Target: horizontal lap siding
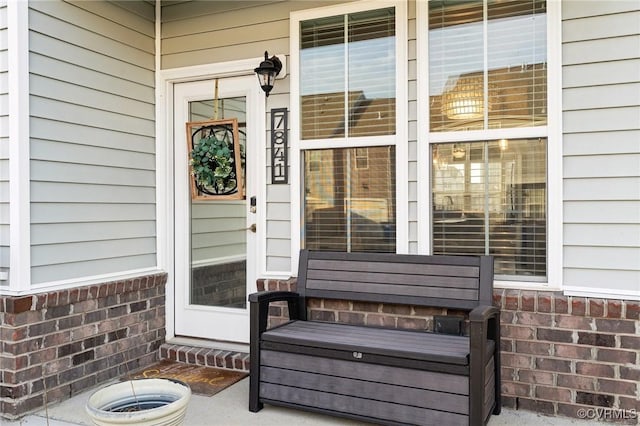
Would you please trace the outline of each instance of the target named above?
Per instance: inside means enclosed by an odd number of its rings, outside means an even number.
[[[8,52],[7,39],[8,35],[7,24],[7,11],[6,0],[0,0],[0,272],[8,272],[10,264],[9,253],[10,230],[9,217],[9,139],[8,117],[9,101],[8,94],[9,90],[8,83]],[[0,287],[8,285],[8,281],[0,281]]]
[[[640,140],[640,28],[637,24],[640,19],[640,8],[637,2],[588,2],[571,1],[563,3],[563,50],[564,214],[564,284],[574,291],[597,291],[605,288],[613,294],[640,294]]]
[[[290,189],[290,185],[274,185],[267,183],[267,226],[266,263],[268,271],[291,271],[291,210],[289,193]],[[271,170],[269,166],[265,174],[270,182]],[[271,151],[268,146],[266,159],[270,159]],[[267,120],[267,126],[270,126],[270,120]],[[270,141],[268,135],[265,140]],[[269,141],[266,145],[270,145]]]
[[[32,283],[37,284],[156,267],[155,169],[154,44],[154,6],[143,2],[86,2],[30,1],[29,20],[30,27],[31,197]]]
[[[211,63],[213,58],[218,62],[222,62],[263,56],[265,48],[271,53],[289,53],[289,13],[296,10],[309,9],[338,2],[317,0],[301,2],[297,1],[213,2],[191,2],[162,6],[162,37],[163,41],[162,64],[163,69]]]

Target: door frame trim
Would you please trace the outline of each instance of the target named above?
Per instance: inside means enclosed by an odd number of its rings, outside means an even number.
[[[156,147],[156,244],[158,268],[166,271],[168,275],[165,292],[165,319],[166,341],[175,338],[175,269],[174,248],[175,216],[174,209],[173,142],[174,128],[173,124],[174,86],[177,83],[228,77],[251,75],[255,67],[263,58],[253,58],[214,64],[208,64],[162,70],[158,72],[155,101],[156,119]],[[256,185],[259,211],[264,213],[266,206],[266,188],[263,173],[258,173]],[[256,102],[256,116],[264,118],[257,123],[257,133],[266,136],[266,98],[264,102]],[[265,233],[257,242],[258,258],[256,273],[259,277],[266,268],[266,260],[264,255]],[[286,76],[286,56],[279,53],[278,57],[283,63],[283,72],[277,76],[280,80]],[[265,150],[259,149],[260,154],[257,160],[261,167],[266,167],[264,163]],[[262,222],[258,226],[265,226]]]

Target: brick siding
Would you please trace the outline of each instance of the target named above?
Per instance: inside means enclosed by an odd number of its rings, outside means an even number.
[[[165,340],[165,294],[166,274],[156,274],[127,280],[23,296],[0,296],[0,412],[2,417],[13,419],[42,408],[46,405],[67,399],[87,389],[151,364],[158,359],[158,349]]]
[[[640,424],[640,302],[632,301],[565,296],[560,292],[553,292],[495,289],[494,294],[494,305],[501,308],[501,320],[502,346],[501,351],[503,406],[514,409],[523,409],[548,415],[578,418],[595,418],[629,424]],[[314,300],[308,301],[309,317],[315,320],[334,321],[427,330],[433,330],[433,315],[444,313],[440,310],[344,301]],[[259,280],[258,290],[295,290],[295,280]],[[288,320],[287,304],[273,304],[270,308],[270,327]]]
[[[495,290],[493,303],[502,309],[502,356],[503,406],[526,409],[545,414],[572,417],[599,417],[603,420],[619,420],[623,423],[637,424],[640,407],[640,302],[619,300],[564,296],[561,292],[542,292],[519,290]]]

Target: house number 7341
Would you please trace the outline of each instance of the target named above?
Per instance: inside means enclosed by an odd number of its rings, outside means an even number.
[[[271,109],[271,178],[272,184],[288,184],[288,112],[286,108]]]

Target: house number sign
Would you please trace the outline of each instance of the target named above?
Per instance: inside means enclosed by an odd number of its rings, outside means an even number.
[[[288,184],[288,155],[287,151],[288,147],[288,113],[286,108],[271,109],[271,176],[272,184]]]

